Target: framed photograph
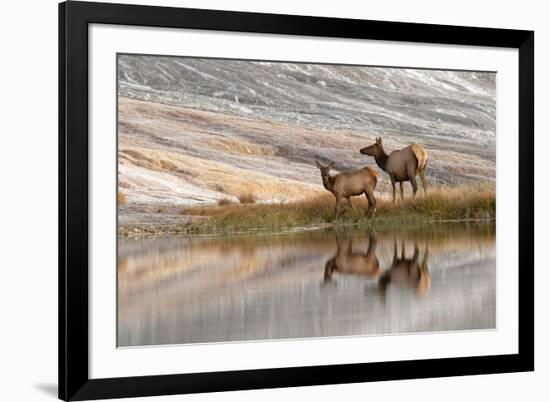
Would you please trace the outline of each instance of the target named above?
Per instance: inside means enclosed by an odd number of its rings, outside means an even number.
[[[65,401],[527,371],[534,370],[534,255],[533,244],[534,32],[528,31],[96,3],[70,1],[59,6],[59,397]]]

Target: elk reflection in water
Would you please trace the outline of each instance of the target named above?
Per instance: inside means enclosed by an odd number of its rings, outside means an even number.
[[[406,258],[405,253],[405,245],[403,241],[402,245],[401,258],[398,257],[397,241],[394,241],[394,254],[391,267],[385,271],[379,282],[379,289],[384,295],[389,285],[401,288],[416,288],[417,295],[425,295],[430,288],[431,282],[428,266],[428,247],[425,248],[421,264],[419,260],[419,249],[416,243],[414,245],[414,253],[411,259]]]
[[[357,252],[353,250],[351,239],[342,240],[337,234],[336,237],[337,250],[335,255],[326,262],[324,273],[324,285],[334,283],[332,274],[336,271],[340,274],[348,274],[359,275],[368,278],[376,278],[381,274],[381,270],[379,262],[376,256],[376,237],[372,233],[369,237],[369,245],[366,253]]]
[[[336,235],[337,250],[335,255],[326,262],[324,272],[323,285],[336,285],[333,277],[335,272],[341,275],[352,275],[361,276],[367,279],[378,279],[378,288],[384,296],[389,285],[399,288],[415,288],[418,295],[425,295],[431,287],[431,281],[428,266],[428,248],[426,244],[422,261],[420,261],[418,244],[414,242],[414,253],[412,258],[406,258],[404,239],[402,243],[401,258],[398,254],[397,242],[394,238],[394,253],[391,265],[383,272],[376,254],[377,238],[372,232],[369,236],[369,244],[366,253],[353,249],[353,240]]]
[[[326,230],[301,233],[257,236],[241,236],[203,239],[179,237],[130,239],[119,238],[118,303],[118,346],[127,346],[358,335],[494,328],[496,319],[495,262],[495,234],[493,225],[439,227],[415,232],[404,231],[373,234],[363,230],[348,230],[342,233]]]

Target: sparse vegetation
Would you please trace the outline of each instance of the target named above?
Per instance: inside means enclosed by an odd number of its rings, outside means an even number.
[[[344,207],[340,217],[334,224],[355,225],[374,227],[403,226],[416,226],[428,222],[479,220],[490,220],[495,218],[496,202],[494,184],[485,185],[463,185],[451,188],[446,187],[432,188],[427,195],[418,195],[415,199],[408,197],[393,204],[388,196],[378,198],[376,213],[374,219],[366,218],[367,200],[363,197],[356,197],[352,199],[353,208]],[[201,234],[230,233],[252,231],[275,231],[289,228],[324,225],[333,223],[335,201],[333,196],[329,193],[299,202],[272,204],[241,204],[220,202],[216,205],[184,208],[179,213],[191,217],[189,222],[170,230],[184,234]],[[158,229],[156,233],[140,232],[142,234],[158,234]]]
[[[219,199],[217,203],[220,206],[224,206],[234,204],[232,201],[227,198],[221,198],[223,199]]]
[[[125,193],[124,193],[120,191],[117,194],[117,198],[118,202],[120,205],[124,205],[125,204],[127,199]]]
[[[256,201],[256,199],[253,194],[249,193],[247,193],[239,195],[238,199],[241,204],[254,204]]]
[[[225,191],[225,187],[223,185],[219,184],[215,184],[214,187],[214,188],[216,191],[224,193]]]

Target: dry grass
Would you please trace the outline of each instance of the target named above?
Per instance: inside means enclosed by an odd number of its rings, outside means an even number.
[[[496,201],[494,185],[486,184],[484,185],[463,185],[451,188],[442,187],[429,189],[428,195],[419,194],[414,200],[410,195],[403,202],[399,200],[394,205],[390,199],[378,199],[375,218],[366,217],[367,202],[364,196],[352,199],[353,208],[343,207],[338,223],[377,226],[416,224],[433,221],[495,219]],[[181,210],[182,214],[209,218],[185,226],[181,231],[188,233],[210,233],[255,230],[274,230],[292,227],[324,224],[333,222],[335,201],[333,196],[329,193],[303,201],[283,204],[230,204],[188,208]]]
[[[239,195],[238,199],[241,204],[254,204],[256,201],[256,199],[253,194],[249,193],[245,193],[247,194],[243,194]]]
[[[117,194],[117,198],[118,202],[120,205],[124,205],[126,203],[127,199],[125,193],[124,193],[120,191]]]
[[[219,199],[217,203],[218,206],[224,206],[234,204],[232,201],[226,198],[221,198],[223,199]]]

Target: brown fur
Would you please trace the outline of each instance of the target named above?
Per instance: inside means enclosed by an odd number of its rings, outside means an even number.
[[[389,154],[386,153],[383,147],[381,138],[377,138],[375,143],[360,150],[361,153],[374,157],[378,166],[389,174],[392,185],[393,195],[393,202],[395,202],[395,184],[397,181],[400,185],[400,193],[402,201],[403,199],[403,182],[410,181],[413,189],[413,196],[415,196],[418,188],[416,181],[416,176],[420,175],[425,195],[427,191],[425,176],[425,170],[428,158],[428,154],[424,148],[417,144],[413,144],[400,150],[394,151]]]
[[[324,284],[333,283],[332,277],[334,272],[341,274],[359,275],[368,278],[377,278],[381,273],[380,265],[375,253],[376,251],[376,238],[372,234],[369,238],[369,246],[366,253],[354,252],[352,249],[352,239],[347,240],[347,246],[337,235],[337,253],[325,263],[324,280]]]
[[[414,154],[418,162],[418,164],[417,168],[419,171],[423,171],[426,167],[428,156],[427,152],[424,148],[417,144],[411,144],[410,147]]]
[[[391,268],[384,272],[379,281],[379,289],[384,295],[387,288],[390,284],[397,287],[404,288],[416,288],[417,294],[421,296],[426,294],[429,290],[431,285],[431,280],[428,265],[428,252],[427,248],[425,249],[422,263],[419,262],[419,250],[417,245],[414,246],[414,253],[412,259],[405,258],[405,247],[403,242],[402,245],[401,258],[398,257],[397,243],[394,240],[394,254]]]
[[[336,199],[335,210],[335,219],[339,217],[341,199],[344,198],[347,200],[349,206],[352,206],[350,197],[365,194],[368,201],[368,206],[367,215],[372,212],[374,214],[376,203],[374,192],[377,182],[378,173],[372,167],[365,167],[359,170],[339,173],[333,176],[330,175],[330,169],[334,166],[334,162],[326,166],[322,166],[319,162],[315,161],[317,166],[320,170],[324,187],[334,195]]]

